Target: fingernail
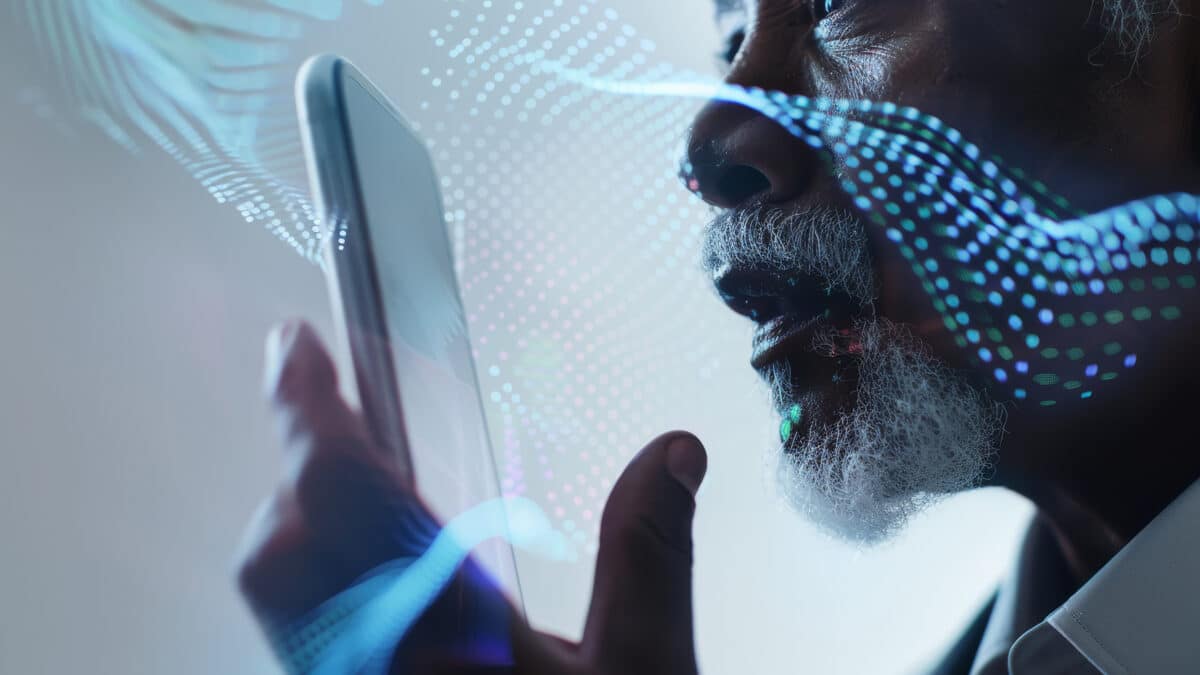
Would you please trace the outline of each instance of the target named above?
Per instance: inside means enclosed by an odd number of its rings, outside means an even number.
[[[667,468],[670,474],[694,497],[706,473],[707,465],[707,458],[703,447],[695,437],[688,434],[683,434],[673,439],[667,447]]]
[[[277,390],[282,372],[287,349],[296,332],[295,322],[287,321],[275,325],[268,334],[265,347],[263,390],[266,395],[271,396]]]

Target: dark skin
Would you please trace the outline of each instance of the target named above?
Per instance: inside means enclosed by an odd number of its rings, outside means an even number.
[[[984,2],[965,0],[846,0],[822,17],[823,0],[758,0],[728,24],[746,31],[727,78],[730,82],[799,94],[894,101],[938,115],[984,148],[993,148],[1085,209],[1099,209],[1142,196],[1175,191],[1199,192],[1200,25],[1193,19],[1168,20],[1136,67],[1107,36],[1090,0]],[[578,645],[532,631],[469,564],[397,648],[395,672],[481,672],[479,662],[522,673],[695,673],[691,620],[691,520],[695,493],[705,469],[704,451],[688,434],[673,432],[651,442],[627,468],[609,498],[604,514],[593,599],[583,639]],[[405,514],[424,513],[382,446],[370,437],[363,419],[338,396],[333,364],[310,327],[293,321],[276,330],[267,381],[287,457],[284,479],[251,526],[239,564],[239,585],[266,627],[314,608],[377,564],[419,551],[426,539],[397,525]],[[1200,327],[1186,318],[1162,330],[1120,337],[1138,348],[1139,364],[1105,399],[1048,410],[1007,400],[1009,418],[993,481],[1031,498],[1055,534],[1080,585],[1200,474],[1200,454],[1194,451],[1190,389],[1200,364],[1192,345]],[[775,125],[743,108],[714,102],[699,115],[692,132],[692,156],[703,197],[721,208],[737,208],[759,199],[791,210],[847,202],[819,157]],[[879,232],[868,229],[878,290],[876,314],[913,327],[940,359],[972,376],[970,362],[943,329],[911,270]],[[480,635],[504,636],[510,649],[485,659],[471,648]],[[1188,317],[1200,315],[1195,296],[1171,298]],[[1200,10],[1192,1],[1179,2],[1185,18]],[[477,608],[471,620],[458,619],[463,604]]]
[[[396,648],[392,673],[556,673],[586,675],[696,672],[691,615],[691,525],[695,493],[707,467],[704,450],[690,433],[672,432],[653,440],[632,461],[615,485],[603,514],[593,597],[582,641],[575,644],[532,630],[473,563],[465,565]],[[278,326],[269,339],[266,384],[284,451],[284,476],[274,494],[262,505],[248,529],[237,567],[240,588],[268,635],[351,586],[362,575],[387,561],[422,554],[435,524],[407,486],[391,451],[373,440],[361,415],[340,398],[333,362],[310,326],[299,321]]]
[[[805,3],[761,0],[745,4],[742,20],[727,19],[738,48],[726,81],[803,95],[894,101],[938,116],[973,141],[1038,178],[1084,210],[1095,211],[1153,194],[1200,191],[1200,154],[1197,149],[1200,89],[1200,22],[1175,16],[1160,23],[1154,43],[1135,65],[1107,35],[1090,1],[981,3],[956,0],[847,1],[823,18]],[[1188,384],[1195,378],[1200,360],[1190,347],[1200,327],[1187,319],[1164,330],[1137,333],[1098,329],[1094,344],[1117,338],[1137,347],[1139,366],[1108,397],[1045,409],[1000,398],[1008,409],[1007,428],[991,482],[1030,497],[1055,533],[1080,585],[1200,474],[1200,461],[1190,437]],[[794,211],[821,205],[851,206],[818,155],[748,109],[717,103],[702,112],[690,137],[702,197],[721,208],[735,208],[758,200]],[[914,275],[880,228],[867,228],[878,286],[875,314],[913,327],[938,356],[984,387],[991,366],[976,371],[945,330]],[[1196,294],[1174,291],[1171,299],[1193,317],[1198,307]],[[759,183],[747,178],[746,166],[766,179]],[[1193,16],[1191,4],[1181,4],[1182,16]]]

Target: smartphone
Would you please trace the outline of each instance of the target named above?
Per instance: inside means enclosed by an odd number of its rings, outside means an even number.
[[[352,377],[366,421],[380,446],[391,451],[409,483],[443,525],[477,505],[501,498],[499,478],[480,397],[468,328],[456,276],[436,170],[423,141],[384,94],[350,63],[332,54],[308,59],[297,77],[296,98],[313,200],[330,231],[323,253],[343,363],[352,363]],[[523,608],[513,552],[502,532],[471,552],[518,608]]]

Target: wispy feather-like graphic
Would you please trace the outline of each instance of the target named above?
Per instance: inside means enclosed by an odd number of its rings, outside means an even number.
[[[255,3],[230,0],[26,0],[21,9],[42,50],[58,69],[62,84],[80,113],[126,149],[135,152],[154,145],[180,163],[217,201],[233,205],[245,221],[262,225],[310,260],[316,260],[324,228],[310,206],[303,177],[304,164],[296,136],[290,84],[301,55],[294,54],[293,46],[315,22],[335,20],[343,14],[342,0],[267,0]]]

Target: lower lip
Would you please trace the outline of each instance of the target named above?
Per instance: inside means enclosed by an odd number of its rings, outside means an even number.
[[[779,360],[790,352],[794,353],[798,350],[810,351],[815,336],[822,323],[821,317],[815,316],[803,319],[788,315],[782,315],[763,325],[756,331],[753,342],[753,353],[750,364],[756,369],[761,369]]]

